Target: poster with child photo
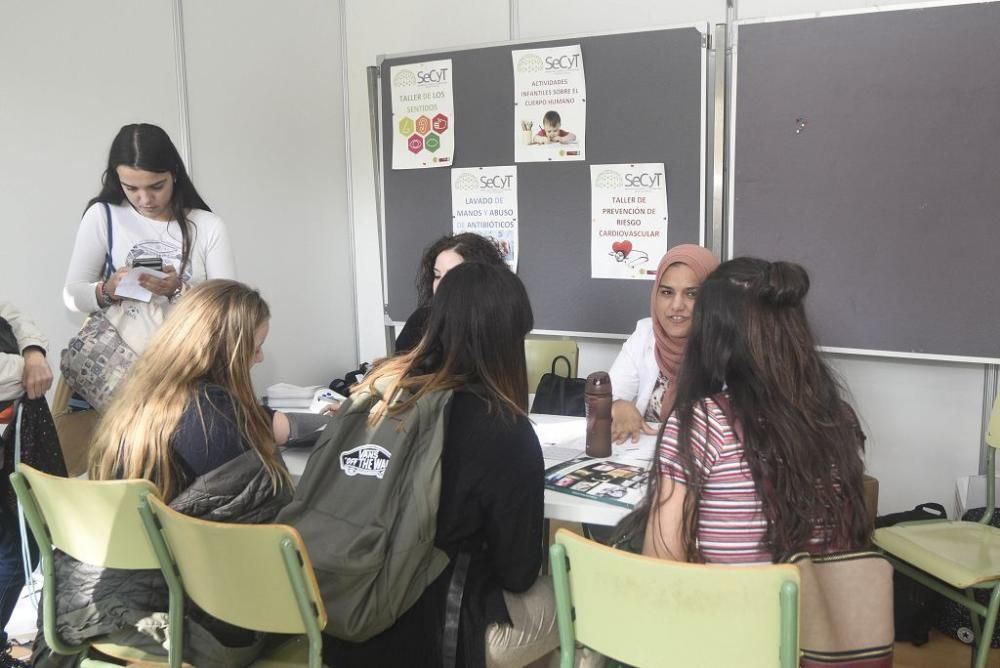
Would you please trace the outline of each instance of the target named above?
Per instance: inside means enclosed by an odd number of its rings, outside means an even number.
[[[541,49],[512,51],[515,89],[514,140],[516,162],[574,161],[585,160],[586,93],[582,52],[579,45]]]

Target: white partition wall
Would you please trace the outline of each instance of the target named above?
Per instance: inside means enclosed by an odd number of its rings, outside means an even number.
[[[260,289],[271,306],[272,318],[264,362],[254,376],[260,390],[277,379],[296,384],[323,384],[357,366],[350,225],[348,220],[339,13],[337,3],[317,0],[276,3],[263,0],[215,0],[184,3],[184,23],[193,157],[197,181],[211,205],[225,218],[231,235],[240,279]]]
[[[53,363],[58,368],[58,352],[80,323],[62,307],[61,290],[76,229],[86,201],[97,192],[110,141],[121,124],[142,121],[158,124],[181,146],[181,75],[186,73],[194,180],[209,205],[228,223],[240,278],[260,289],[272,306],[273,319],[264,362],[254,374],[259,391],[278,379],[299,384],[324,383],[357,365],[344,139],[341,45],[338,3],[319,0],[273,3],[260,1],[182,2],[185,71],[175,53],[174,0],[90,0],[86,3],[40,0],[0,3],[0,198],[3,207],[0,264],[5,296],[30,310],[50,337]]]
[[[143,120],[160,125],[174,137],[179,131],[181,118],[176,93],[178,73],[175,66],[171,0],[136,3],[128,0],[97,0],[85,3],[42,0],[0,3],[0,217],[0,281],[3,299],[12,300],[31,314],[51,339],[54,365],[58,368],[58,351],[80,324],[62,305],[62,286],[78,224],[88,200],[98,192],[111,140],[122,124]]]

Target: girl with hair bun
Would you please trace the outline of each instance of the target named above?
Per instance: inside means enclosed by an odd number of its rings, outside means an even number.
[[[645,526],[643,554],[675,560],[714,563],[777,563],[798,552],[821,553],[857,549],[868,544],[872,526],[865,508],[862,483],[864,438],[853,410],[843,400],[840,386],[819,353],[802,304],[810,285],[806,271],[797,264],[739,257],[722,264],[701,285],[691,333],[680,374],[673,411],[662,428],[656,458],[659,475],[652,476],[646,499],[624,526]]]

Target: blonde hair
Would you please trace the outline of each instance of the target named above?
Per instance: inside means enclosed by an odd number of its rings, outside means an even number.
[[[236,425],[245,442],[256,452],[277,490],[289,477],[276,452],[272,428],[266,413],[258,406],[249,374],[256,354],[255,332],[270,316],[269,308],[258,292],[239,282],[228,280],[209,280],[187,293],[156,333],[116,393],[108,409],[98,424],[91,450],[90,475],[91,479],[143,478],[154,482],[168,501],[178,494],[178,473],[173,462],[170,442],[190,401],[198,408],[203,430],[205,424],[197,394],[203,383],[219,384],[232,396]]]

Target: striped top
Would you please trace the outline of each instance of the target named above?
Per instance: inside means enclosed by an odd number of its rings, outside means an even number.
[[[706,398],[707,415],[700,403],[695,403],[691,437],[695,461],[700,462],[703,484],[697,538],[702,555],[707,563],[740,564],[772,563],[772,557],[762,544],[766,530],[766,521],[749,466],[744,460],[744,447],[734,428],[718,403],[711,398]],[[674,412],[668,420],[659,452],[660,474],[682,484],[687,484],[687,476],[678,451],[678,415]],[[821,536],[814,536],[812,543],[822,543]]]

